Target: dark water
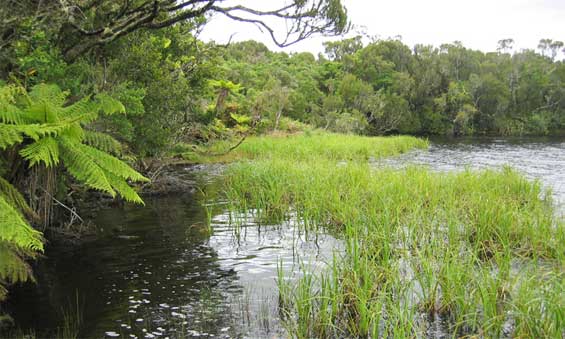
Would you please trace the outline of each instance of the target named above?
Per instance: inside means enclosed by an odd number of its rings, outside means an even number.
[[[56,326],[62,326],[63,311],[77,313],[82,317],[80,338],[278,338],[283,336],[278,314],[277,268],[280,264],[286,275],[298,274],[300,264],[312,267],[323,266],[341,246],[332,236],[323,234],[311,239],[289,223],[277,225],[258,225],[250,218],[246,218],[236,234],[229,222],[229,214],[222,212],[222,203],[203,204],[201,193],[186,194],[145,199],[147,206],[108,209],[98,212],[94,222],[100,229],[100,237],[70,251],[60,247],[47,249],[46,257],[37,268],[40,279],[37,286],[30,285],[15,291],[11,297],[13,315],[21,329],[34,329],[40,338],[56,336]],[[217,174],[185,169],[184,177],[199,183],[200,187],[211,187]],[[207,208],[215,210],[211,225],[211,235],[207,223]]]
[[[78,307],[82,320],[80,337],[89,338],[119,337],[126,338],[278,338],[286,337],[278,315],[277,266],[281,265],[287,274],[298,274],[300,264],[322,269],[334,252],[341,250],[341,243],[330,235],[321,234],[314,239],[301,233],[291,224],[257,226],[249,217],[235,233],[221,202],[208,202],[207,207],[203,207],[201,194],[188,192],[180,195],[146,199],[147,206],[106,209],[98,212],[94,221],[100,229],[100,238],[69,250],[59,246],[48,248],[47,257],[36,267],[41,278],[36,286],[29,285],[16,291],[11,298],[13,313],[18,325],[24,329],[32,329],[41,337],[52,337],[63,321],[62,310],[74,312]],[[565,200],[565,141],[542,139],[516,140],[489,139],[491,140],[435,141],[429,151],[418,151],[377,163],[396,166],[412,163],[427,165],[441,171],[511,165],[533,179],[539,179],[545,187],[552,188],[559,209],[562,213]],[[184,169],[182,174],[188,180],[194,181],[206,191],[214,191],[217,171]],[[207,225],[208,211],[212,210],[211,234]]]

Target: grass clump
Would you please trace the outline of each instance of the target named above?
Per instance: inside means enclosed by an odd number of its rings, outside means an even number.
[[[307,142],[309,135],[286,139],[270,139],[256,140],[240,150],[253,160],[235,163],[229,167],[225,176],[225,191],[234,213],[251,212],[259,220],[280,220],[295,218],[304,230],[314,232],[331,230],[344,240],[346,251],[334,260],[329,272],[309,273],[294,283],[279,278],[280,293],[291,335],[297,338],[348,336],[362,338],[392,337],[399,338],[427,336],[434,318],[446,319],[449,326],[443,330],[452,336],[475,335],[495,338],[505,336],[561,338],[565,327],[563,286],[565,257],[565,228],[562,221],[555,219],[550,198],[537,182],[531,182],[510,168],[442,174],[420,167],[411,167],[400,170],[371,167],[366,159],[395,154],[426,144],[409,138],[364,138],[328,135],[317,136],[327,148]]]
[[[407,136],[385,137],[371,137],[330,133],[318,130],[295,134],[277,134],[261,136],[253,136],[246,139],[241,145],[231,152],[224,154],[232,145],[234,141],[220,141],[208,146],[205,150],[186,152],[182,155],[187,161],[204,162],[231,162],[243,159],[283,159],[298,161],[321,158],[337,161],[346,160],[364,161],[373,158],[379,158],[403,153],[415,148],[427,148],[428,142],[424,140]]]

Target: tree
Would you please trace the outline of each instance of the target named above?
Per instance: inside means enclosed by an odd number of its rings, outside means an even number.
[[[498,41],[497,51],[501,52],[502,53],[506,53],[510,52],[513,48],[514,42],[514,40],[510,38],[506,38],[508,39],[503,39]]]
[[[561,49],[562,47],[563,49],[564,43],[561,41],[553,41],[550,45],[549,47],[551,51],[551,57],[553,61]]]
[[[281,7],[265,10],[247,7],[241,4],[225,7],[222,0],[190,0],[182,1],[160,0],[78,0],[58,1],[8,0],[2,8],[8,8],[19,14],[0,12],[6,18],[0,18],[3,24],[0,28],[0,46],[9,45],[18,35],[22,28],[22,23],[29,22],[39,27],[47,28],[56,34],[66,60],[74,60],[95,47],[107,45],[119,38],[141,29],[158,29],[170,26],[183,21],[193,21],[199,24],[204,23],[205,17],[220,14],[234,20],[254,25],[267,32],[275,43],[281,47],[288,46],[316,34],[339,35],[350,29],[346,11],[340,0],[294,0]],[[281,38],[274,27],[288,27]]]
[[[357,37],[337,41],[333,42],[324,42],[325,52],[329,59],[333,61],[343,61],[345,57],[350,56],[354,54],[359,50],[363,48],[363,44],[361,40],[362,36],[355,36]]]

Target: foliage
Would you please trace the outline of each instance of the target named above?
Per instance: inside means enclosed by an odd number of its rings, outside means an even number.
[[[271,52],[253,42],[232,43],[223,54],[225,78],[244,87],[244,96],[238,99],[239,114],[260,114],[272,121],[281,107],[283,115],[327,129],[370,134],[410,133],[417,134],[465,135],[487,134],[509,135],[558,133],[564,129],[563,120],[565,113],[565,94],[562,89],[565,69],[564,63],[529,50],[513,53],[484,53],[465,48],[461,43],[444,44],[438,47],[416,45],[412,51],[399,40],[376,40],[363,47],[360,37],[325,44],[328,60],[322,56],[317,60],[307,53],[289,55]],[[287,94],[289,99],[288,104],[283,100]]]
[[[121,103],[105,93],[100,93],[93,98],[86,97],[66,106],[68,94],[54,85],[35,85],[29,93],[16,85],[4,85],[0,87],[0,149],[7,153],[17,153],[30,168],[58,168],[61,163],[69,174],[88,187],[105,192],[113,196],[119,195],[126,200],[137,203],[143,203],[138,194],[129,186],[128,181],[145,181],[148,180],[120,160],[110,155],[105,151],[119,152],[120,144],[109,136],[99,132],[87,130],[86,126],[101,114],[111,115],[124,113],[125,109]],[[6,295],[5,284],[31,279],[31,272],[24,259],[44,250],[41,233],[32,228],[28,222],[38,218],[19,191],[6,179],[0,177],[0,300]]]

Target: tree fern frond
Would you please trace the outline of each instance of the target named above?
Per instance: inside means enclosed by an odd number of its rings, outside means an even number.
[[[56,136],[67,129],[71,126],[69,122],[60,122],[62,123],[46,124],[30,124],[16,125],[0,123],[0,149],[4,149],[15,144],[20,143],[23,141],[24,136],[29,137],[36,141],[45,136]]]
[[[114,197],[115,197],[116,193],[106,177],[105,171],[95,162],[90,153],[84,151],[84,147],[89,147],[85,145],[75,143],[64,137],[60,137],[61,157],[69,173],[79,181],[90,187],[107,193]]]
[[[124,179],[114,175],[110,173],[107,173],[107,177],[110,182],[112,186],[119,194],[126,201],[144,205],[143,201],[136,191],[131,187],[128,184]]]
[[[0,194],[7,202],[9,204],[16,208],[23,214],[27,216],[32,219],[38,219],[37,214],[31,209],[27,203],[24,198],[18,190],[6,180],[0,176]]]
[[[122,146],[121,143],[109,135],[104,133],[86,130],[84,133],[84,141],[86,144],[96,148],[102,151],[115,154],[121,154],[122,150]]]
[[[3,196],[0,196],[0,241],[4,241],[11,243],[20,248],[27,251],[43,251],[43,246],[41,233],[33,228],[26,222],[21,214],[10,204],[6,200]]]
[[[22,149],[19,153],[23,158],[30,162],[29,166],[32,167],[37,164],[44,163],[46,167],[50,167],[59,163],[59,147],[57,141],[52,137],[47,136],[29,145]]]
[[[75,122],[68,125],[70,126],[59,135],[66,137],[68,139],[73,140],[73,142],[82,143],[84,140],[85,136],[85,132],[84,130],[78,122]],[[80,119],[82,118],[77,118]]]
[[[57,85],[51,84],[38,84],[32,88],[28,95],[30,99],[34,102],[45,102],[57,107],[62,107],[66,100],[68,96],[69,92],[61,90]]]
[[[104,114],[109,115],[120,113],[125,113],[125,106],[119,101],[104,93],[97,94],[95,99],[98,104],[100,109]]]
[[[22,124],[27,120],[24,114],[20,108],[7,102],[3,102],[0,98],[0,122],[7,124]]]
[[[81,141],[84,138],[83,131],[78,122],[89,121],[94,118],[92,113],[87,113],[80,116],[67,120],[62,120],[56,123],[40,124],[25,124],[17,125],[0,123],[0,149],[4,149],[15,144],[21,143],[25,135],[36,141],[45,136],[56,136],[65,132],[68,136],[77,141]]]
[[[51,102],[47,101],[33,101],[24,111],[25,116],[32,122],[41,124],[54,123],[58,122],[60,118],[61,108],[52,104]]]
[[[149,179],[145,177],[120,160],[106,153],[92,147],[85,145],[80,145],[81,151],[86,154],[89,154],[92,158],[100,167],[109,172],[117,176],[126,180],[139,181],[149,181]]]
[[[75,118],[82,115],[86,113],[95,113],[97,117],[98,110],[97,104],[91,100],[91,96],[87,96],[76,102],[71,105],[62,108],[61,113],[61,118],[70,119]]]
[[[34,281],[31,269],[24,259],[25,255],[12,246],[8,243],[0,240],[0,281],[9,282],[9,283],[24,282],[30,280]],[[2,298],[2,293],[0,290],[0,301]]]
[[[8,127],[13,125],[0,124],[0,149],[4,149],[15,144],[21,143],[23,140],[23,136],[20,130],[16,128]]]

